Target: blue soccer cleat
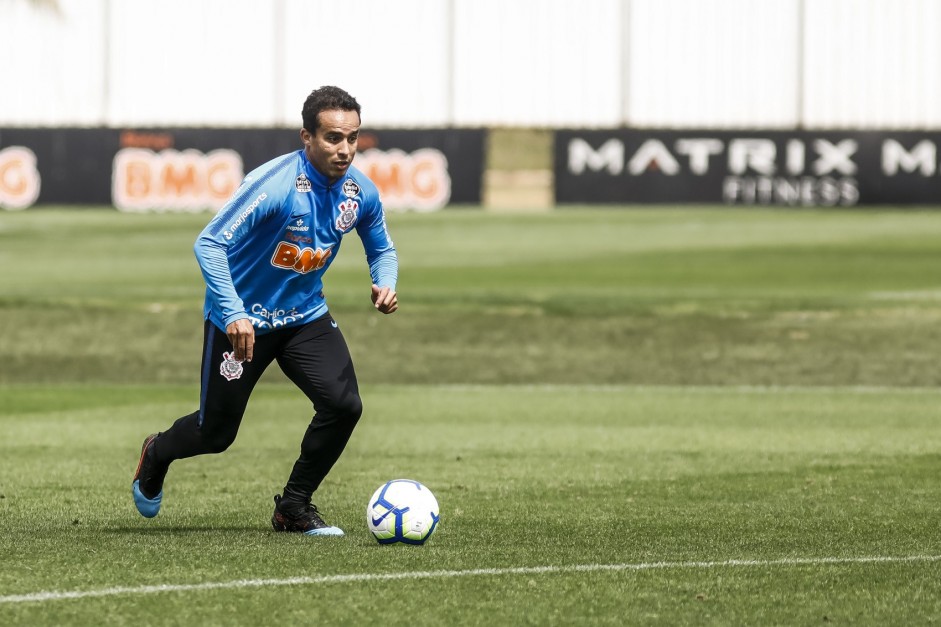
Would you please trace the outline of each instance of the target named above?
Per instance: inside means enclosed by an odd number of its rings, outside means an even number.
[[[162,496],[162,491],[157,494],[153,499],[148,499],[141,491],[139,486],[140,480],[135,480],[132,485],[132,490],[135,504],[140,514],[147,518],[153,518],[158,514],[161,506]]]
[[[162,484],[169,466],[157,464],[154,456],[153,445],[159,434],[152,434],[145,439],[142,446],[140,460],[132,481],[132,492],[135,504],[140,514],[147,518],[152,518],[158,514],[161,506],[162,496]],[[155,496],[147,496],[148,493]]]

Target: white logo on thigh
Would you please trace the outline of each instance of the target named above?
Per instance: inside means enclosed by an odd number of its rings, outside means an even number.
[[[234,352],[223,352],[223,360],[220,366],[220,373],[229,381],[240,378],[243,372],[242,361],[235,358]]]

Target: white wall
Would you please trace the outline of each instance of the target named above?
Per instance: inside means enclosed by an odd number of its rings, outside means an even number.
[[[75,125],[100,125],[105,123],[106,99],[106,60],[105,39],[102,35],[106,15],[102,1],[60,0],[58,10],[34,8],[27,0],[8,0],[0,3],[0,78],[0,125],[56,124],[60,122]]]
[[[886,128],[941,128],[941,0],[395,0],[158,0],[0,0],[0,126],[148,126],[181,125],[297,126],[304,96],[320,84],[338,84],[354,94],[364,106],[364,123],[371,126],[566,126]]]
[[[444,126],[451,123],[449,84],[450,65],[448,20],[449,2],[438,0],[345,0],[287,0],[284,4],[284,79],[278,111],[278,122],[299,126],[302,103],[311,90],[325,84],[339,85],[355,96],[362,106],[364,123],[373,126]]]
[[[187,125],[205,123],[216,125],[249,125],[269,123],[275,119],[274,92],[277,87],[272,69],[280,64],[273,41],[276,17],[269,4],[248,0],[135,0],[131,2],[117,1],[106,3],[110,8],[108,37],[98,36],[110,40],[110,54],[108,59],[109,85],[107,119],[114,125],[154,124],[165,125]]]
[[[808,0],[805,18],[804,93],[802,117],[815,127],[941,127],[941,2],[929,0]]]
[[[621,124],[621,97],[624,80],[622,65],[622,36],[624,3],[617,0],[545,0],[528,2],[501,0],[456,0],[454,20],[454,121],[464,125],[507,125],[524,126],[583,125],[608,126]]]
[[[799,102],[796,87],[798,83],[798,0],[701,0],[634,0],[631,4],[630,24],[627,38],[629,95],[623,117],[635,126],[740,127],[746,126],[793,127],[797,121]]]

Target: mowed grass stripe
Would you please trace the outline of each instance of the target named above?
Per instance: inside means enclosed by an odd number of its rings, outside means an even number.
[[[941,351],[941,308],[936,269],[941,261],[941,211],[820,211],[774,212],[724,208],[633,208],[629,210],[575,209],[523,215],[497,215],[475,211],[451,211],[428,215],[390,214],[390,228],[400,253],[400,313],[378,317],[368,302],[368,275],[357,237],[350,238],[328,274],[325,295],[351,347],[361,381],[377,383],[622,383],[694,385],[885,385],[927,388],[941,384],[934,357]],[[121,383],[191,383],[199,369],[204,287],[191,247],[209,215],[127,215],[111,210],[0,212],[0,255],[12,269],[0,276],[0,346],[4,347],[0,384]],[[35,255],[35,242],[41,240],[55,255]],[[69,272],[63,274],[61,260],[69,259]]]
[[[390,216],[390,228],[401,252],[400,313],[380,317],[369,307],[367,271],[354,236],[331,270],[325,292],[354,355],[367,413],[316,503],[348,536],[346,542],[309,542],[270,530],[271,497],[283,485],[312,412],[309,401],[274,367],[253,396],[236,444],[226,454],[182,461],[172,470],[162,516],[144,521],[132,506],[129,483],[143,437],[194,410],[199,397],[203,286],[191,244],[209,216],[123,216],[113,211],[0,212],[0,256],[13,265],[0,279],[0,347],[0,521],[0,598],[27,598],[0,603],[0,624],[38,625],[281,623],[369,624],[378,616],[405,616],[411,625],[498,624],[927,624],[941,614],[941,548],[936,522],[941,516],[941,433],[937,428],[941,318],[941,211],[772,211],[655,208],[619,211],[582,208],[538,215],[500,216],[473,211]],[[437,495],[445,518],[433,541],[419,550],[383,550],[362,523],[366,496],[397,475],[423,480]],[[57,255],[36,256],[37,240]]]
[[[941,555],[915,555],[911,556],[886,556],[787,558],[772,560],[747,560],[735,559],[715,561],[657,562],[613,564],[596,564],[455,570],[445,570],[390,573],[366,573],[270,579],[245,579],[226,582],[207,582],[196,584],[172,584],[129,587],[116,587],[83,591],[51,591],[0,597],[0,604],[33,603],[100,597],[179,592],[194,592],[211,590],[386,581],[428,579],[447,579],[461,577],[557,574],[655,570],[662,569],[705,569],[739,567],[756,567],[831,566],[869,564],[920,563],[941,561]]]

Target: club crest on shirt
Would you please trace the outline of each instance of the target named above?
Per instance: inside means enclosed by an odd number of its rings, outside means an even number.
[[[296,178],[295,183],[295,187],[297,192],[301,192],[303,193],[310,192],[312,189],[311,181],[307,178],[305,174],[302,174]]]
[[[352,198],[359,194],[360,188],[358,184],[352,179],[348,178],[345,181],[342,187],[342,190],[345,196]]]
[[[346,232],[355,224],[359,205],[354,199],[348,199],[338,205],[340,213],[336,220],[336,228],[341,231]]]
[[[240,378],[243,373],[242,361],[235,358],[233,350],[232,352],[223,352],[223,360],[220,366],[220,373],[229,381]]]

